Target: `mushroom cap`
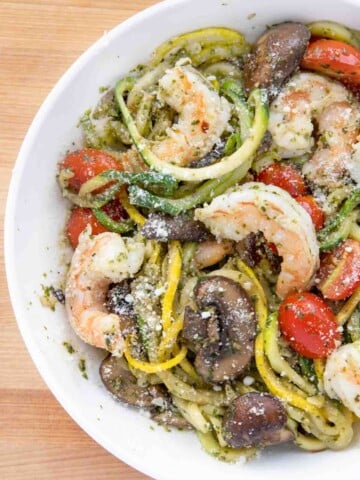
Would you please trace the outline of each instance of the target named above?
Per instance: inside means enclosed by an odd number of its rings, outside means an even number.
[[[224,415],[222,432],[225,440],[230,447],[239,448],[254,446],[263,446],[276,444],[291,440],[293,436],[290,431],[285,429],[287,417],[284,406],[279,399],[267,393],[251,392],[235,398]]]
[[[244,84],[246,89],[250,90],[256,87],[267,88],[271,99],[278,95],[279,90],[288,77],[294,72],[299,65],[302,59],[310,39],[310,32],[306,26],[300,23],[292,22],[286,22],[277,25],[266,31],[257,41],[248,61],[244,67]]]
[[[202,222],[192,219],[188,214],[181,214],[174,217],[173,216],[160,213],[154,213],[150,214],[141,231],[144,236],[149,239],[155,239],[161,241],[178,240],[183,242],[188,241],[193,241],[200,242],[213,237],[209,231]]]
[[[221,382],[237,378],[249,364],[254,354],[254,340],[256,333],[256,317],[253,305],[247,294],[240,284],[226,277],[216,275],[202,278],[196,286],[194,292],[195,300],[200,310],[205,310],[212,306],[217,314],[209,314],[203,317],[195,314],[191,309],[187,309],[185,323],[187,333],[194,338],[198,329],[198,335],[196,345],[196,351],[195,366],[199,374],[208,382]]]
[[[134,376],[129,369],[126,360],[122,357],[116,357],[109,354],[102,362],[100,366],[100,376],[106,388],[119,400],[135,407],[146,409],[150,409],[158,407],[167,408],[169,403],[169,398],[164,388],[159,385],[154,385],[140,386]]]

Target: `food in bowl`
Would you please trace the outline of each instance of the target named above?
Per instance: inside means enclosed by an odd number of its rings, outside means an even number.
[[[83,149],[68,153],[59,166],[59,182],[64,196],[73,203],[65,231],[74,251],[65,288],[66,309],[71,325],[84,342],[110,352],[99,368],[105,387],[120,401],[149,411],[156,423],[195,431],[205,450],[223,460],[233,461],[240,456],[250,457],[260,448],[289,441],[308,451],[346,448],[352,440],[354,419],[360,414],[359,358],[360,340],[360,236],[357,222],[359,213],[359,104],[357,99],[360,65],[359,34],[334,22],[317,22],[307,25],[289,21],[270,28],[251,47],[241,33],[220,26],[183,34],[158,46],[148,64],[140,65],[103,94],[98,104],[79,119],[85,136]]]

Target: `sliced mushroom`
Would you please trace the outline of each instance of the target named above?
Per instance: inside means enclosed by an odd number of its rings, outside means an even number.
[[[179,414],[170,409],[160,413],[156,413],[151,416],[152,420],[156,422],[161,425],[165,425],[176,428],[180,430],[192,430],[193,428],[191,424],[183,417]]]
[[[236,250],[241,259],[251,267],[253,268],[260,263],[261,259],[266,259],[270,268],[272,273],[277,274],[280,272],[281,264],[281,257],[274,253],[274,252],[267,242],[261,231],[257,233],[251,233],[241,241],[236,243]]]
[[[205,167],[212,164],[216,160],[224,156],[224,150],[226,143],[225,141],[221,140],[217,143],[216,143],[212,150],[207,154],[199,160],[196,160],[192,162],[189,166],[192,168],[196,168]]]
[[[106,309],[111,313],[118,315],[120,320],[120,327],[124,336],[136,332],[136,316],[133,307],[130,283],[129,279],[126,279],[118,283],[110,285],[107,295],[105,305]]]
[[[169,398],[164,388],[159,385],[154,385],[142,386],[138,385],[137,380],[129,369],[126,360],[122,357],[117,357],[110,355],[102,361],[100,368],[100,376],[106,388],[118,399],[123,402],[138,408],[151,409],[160,408],[163,410],[169,408]]]
[[[222,432],[224,438],[228,445],[234,448],[239,448],[255,446],[267,446],[282,443],[293,440],[294,436],[290,431],[285,428],[287,417],[284,407],[278,398],[266,393],[252,392],[240,396],[234,399],[225,414],[223,420]]]
[[[259,233],[251,233],[242,240],[236,243],[235,249],[238,254],[243,261],[252,268],[256,266],[260,261],[262,252],[259,245]]]
[[[232,253],[233,249],[233,243],[227,240],[219,241],[214,239],[210,239],[202,242],[199,244],[195,254],[194,261],[195,266],[199,269],[203,269],[208,267],[214,265],[222,260],[228,255]]]
[[[266,31],[256,42],[254,49],[244,67],[244,85],[247,90],[259,87],[268,89],[269,95],[271,99],[275,98],[284,82],[296,69],[300,63],[310,40],[310,32],[304,24],[292,22],[286,22],[275,26]]]
[[[194,220],[186,214],[181,214],[174,217],[159,213],[154,213],[149,215],[148,219],[142,229],[142,234],[149,239],[155,239],[161,241],[178,240],[183,242],[190,241],[200,242],[212,237],[210,233],[202,222]]]
[[[207,330],[207,323],[202,317],[201,313],[193,310],[188,305],[184,312],[184,323],[182,333],[181,335],[183,340],[185,340],[190,349],[195,352],[199,351],[203,342],[207,339],[208,335]]]
[[[207,332],[206,338],[202,342],[195,359],[195,366],[199,374],[208,382],[221,382],[239,377],[253,357],[254,349],[254,340],[256,332],[256,321],[254,308],[251,301],[246,293],[238,283],[228,278],[220,276],[210,276],[199,281],[194,291],[196,303],[201,311],[213,306],[217,314],[215,318],[212,314],[207,318],[201,318],[206,326]],[[199,325],[199,335],[203,337],[203,325]]]
[[[265,133],[263,138],[256,152],[256,156],[260,156],[266,153],[271,149],[273,141],[272,135],[268,129]]]

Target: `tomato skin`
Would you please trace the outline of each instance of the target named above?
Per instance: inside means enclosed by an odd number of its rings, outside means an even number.
[[[325,215],[324,213],[315,200],[313,196],[309,195],[301,196],[296,198],[297,202],[305,209],[310,216],[314,225],[316,231],[317,231],[323,228],[325,221]]]
[[[332,300],[341,300],[346,298],[353,294],[356,289],[360,284],[360,244],[357,240],[347,239],[333,250],[322,257],[318,276],[320,282],[317,286],[325,298]]]
[[[92,234],[96,235],[107,231],[107,229],[100,224],[95,217],[91,209],[87,208],[75,207],[71,212],[66,228],[66,234],[71,244],[74,249],[77,247],[80,235],[87,226],[90,225],[92,232]]]
[[[77,247],[80,235],[88,225],[90,225],[92,234],[97,235],[108,231],[96,218],[90,208],[75,207],[71,212],[66,228],[66,235],[74,249]],[[118,222],[127,217],[126,211],[124,210],[119,201],[115,199],[102,208],[112,219]]]
[[[117,199],[114,199],[101,208],[112,220],[119,222],[124,219],[128,218],[128,215],[126,211],[122,206],[121,202]]]
[[[304,180],[300,173],[296,171],[293,167],[286,165],[275,164],[271,164],[263,169],[259,174],[257,178],[258,181],[268,185],[274,185],[287,191],[292,197],[296,197],[305,195],[307,191],[306,185]]]
[[[82,184],[91,178],[107,170],[113,169],[118,170],[122,170],[121,164],[116,159],[106,152],[94,149],[88,148],[69,153],[60,164],[60,170],[65,169],[69,169],[73,172],[74,176],[69,179],[69,187],[75,191],[78,192]]]
[[[310,43],[301,63],[301,67],[323,73],[331,77],[346,81],[352,84],[360,84],[360,51],[351,45],[340,41],[327,39],[321,39]]]
[[[306,292],[307,293],[298,293],[289,295],[281,304],[279,310],[279,324],[281,332],[285,338],[296,352],[308,358],[326,358],[337,346],[341,338],[340,332],[333,313],[329,306],[319,297],[314,294]]]

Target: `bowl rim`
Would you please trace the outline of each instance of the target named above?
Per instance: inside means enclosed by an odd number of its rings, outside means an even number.
[[[107,451],[131,467],[146,475],[159,477],[159,472],[153,465],[143,464],[140,457],[128,451],[122,452],[121,459],[110,440],[98,431],[88,419],[74,407],[74,403],[63,394],[63,390],[58,383],[43,360],[42,355],[37,349],[35,344],[31,339],[31,330],[23,310],[16,300],[21,296],[18,286],[18,282],[14,266],[15,250],[14,250],[16,230],[15,225],[15,212],[20,180],[34,139],[40,130],[42,119],[50,112],[52,103],[63,89],[72,82],[73,78],[103,45],[104,41],[111,41],[112,37],[120,30],[132,28],[145,19],[173,7],[189,3],[190,0],[159,0],[159,2],[136,13],[117,25],[104,35],[99,38],[78,57],[63,74],[51,89],[32,120],[19,150],[11,175],[6,202],[4,220],[4,260],[8,291],[12,307],[20,333],[32,360],[38,372],[48,388],[62,407],[76,424],[97,443]],[[360,0],[340,0],[341,2],[360,7]]]

